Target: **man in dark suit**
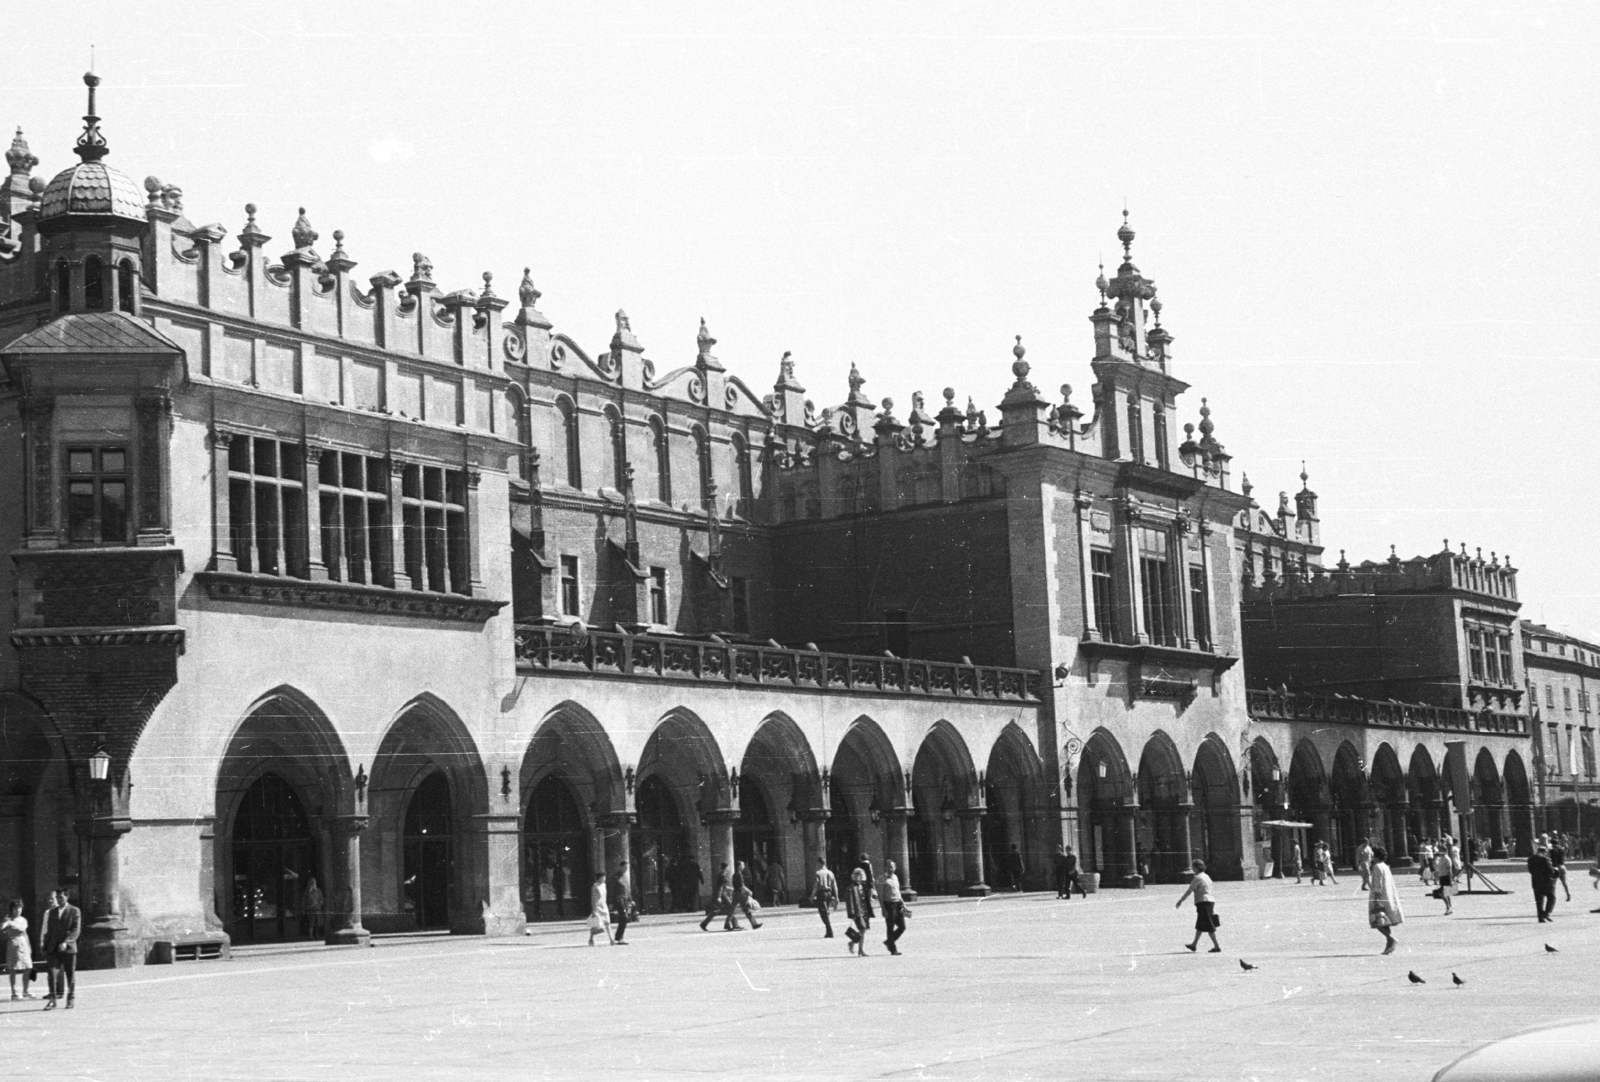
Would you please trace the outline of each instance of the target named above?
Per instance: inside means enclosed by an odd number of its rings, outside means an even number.
[[[1553,866],[1548,856],[1545,846],[1540,845],[1528,859],[1527,865],[1530,876],[1532,892],[1536,902],[1536,909],[1539,922],[1546,922],[1552,919],[1551,915],[1555,902],[1554,882],[1555,878]]]
[[[41,935],[41,948],[49,966],[49,995],[45,1010],[56,1008],[64,986],[66,999],[65,1006],[70,1009],[75,1006],[75,973],[79,938],[81,931],[81,911],[70,903],[67,890],[63,887],[51,892],[51,906],[45,915],[45,925]]]

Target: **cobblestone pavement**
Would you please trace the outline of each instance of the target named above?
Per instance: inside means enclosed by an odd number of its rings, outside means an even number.
[[[1218,884],[1224,954],[1187,953],[1193,909],[1174,910],[1181,886],[1109,892],[1068,903],[1041,895],[919,902],[899,958],[871,939],[865,960],[848,956],[843,938],[824,941],[814,912],[769,910],[761,931],[702,933],[689,917],[649,918],[629,929],[629,948],[587,947],[581,924],[545,925],[517,940],[429,937],[382,941],[373,948],[316,948],[80,976],[79,1008],[43,1013],[35,1003],[0,1003],[0,1077],[119,1079],[602,1079],[1202,1079],[1422,1080],[1473,1045],[1549,1020],[1595,1015],[1600,896],[1584,882],[1550,925],[1536,925],[1524,877],[1506,875],[1511,896],[1461,896],[1451,918],[1408,877],[1400,950],[1385,959],[1353,880],[1322,888],[1272,882]]]

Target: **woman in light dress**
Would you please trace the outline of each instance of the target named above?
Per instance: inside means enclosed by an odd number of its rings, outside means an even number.
[[[1393,874],[1387,863],[1387,853],[1384,847],[1374,847],[1369,892],[1369,925],[1384,936],[1386,945],[1382,953],[1386,955],[1392,953],[1397,945],[1391,929],[1403,922],[1403,915]]]
[[[597,872],[594,876],[591,892],[591,911],[588,919],[589,947],[595,946],[595,935],[603,933],[609,945],[616,945],[610,930],[610,917],[605,877],[605,873]]]
[[[20,899],[14,899],[10,904],[7,918],[0,925],[0,939],[3,939],[5,968],[8,975],[12,1000],[35,998],[28,989],[33,977],[33,961],[28,931],[28,922],[23,914],[24,902]],[[17,977],[20,973],[23,977],[22,994],[18,996]]]
[[[1438,885],[1437,890],[1445,906],[1445,915],[1451,915],[1453,911],[1452,897],[1456,892],[1455,878],[1457,867],[1450,848],[1442,843],[1435,853],[1433,860],[1433,873]]]
[[[1431,839],[1423,838],[1417,850],[1417,859],[1419,867],[1419,877],[1424,885],[1431,885],[1433,881],[1433,861],[1435,854],[1435,849]]]

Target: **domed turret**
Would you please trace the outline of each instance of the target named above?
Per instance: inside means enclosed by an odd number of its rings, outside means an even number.
[[[52,221],[60,227],[68,219],[86,216],[114,218],[145,225],[146,220],[143,195],[131,178],[101,161],[109,149],[98,125],[100,119],[95,113],[95,90],[101,79],[90,72],[84,76],[89,96],[88,111],[84,118],[85,128],[74,148],[81,162],[57,174],[43,190],[39,218],[41,232],[49,232]]]

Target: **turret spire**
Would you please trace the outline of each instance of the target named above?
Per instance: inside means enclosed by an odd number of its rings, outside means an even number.
[[[95,97],[96,89],[101,81],[99,76],[90,71],[84,75],[83,80],[88,89],[88,108],[84,117],[85,129],[80,135],[75,146],[75,151],[83,162],[94,162],[104,157],[108,152],[108,144],[99,129],[99,117],[96,113]]]
[[[39,164],[39,159],[33,155],[23,135],[22,129],[18,127],[14,138],[5,156],[12,175],[27,177],[33,168]]]

